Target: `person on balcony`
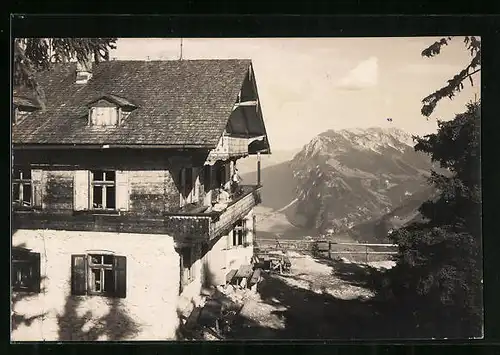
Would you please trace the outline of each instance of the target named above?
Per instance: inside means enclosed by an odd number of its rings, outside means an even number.
[[[227,208],[228,205],[231,199],[229,192],[225,189],[223,183],[220,188],[218,190],[217,199],[215,204],[212,209],[214,211],[222,211]]]
[[[242,193],[242,189],[240,184],[242,179],[238,173],[238,170],[235,166],[233,174],[231,178],[231,190],[232,194],[236,197],[240,196]]]

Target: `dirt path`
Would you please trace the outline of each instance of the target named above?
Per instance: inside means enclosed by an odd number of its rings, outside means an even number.
[[[242,299],[244,306],[241,312],[239,325],[235,328],[233,338],[248,339],[339,339],[380,337],[381,333],[373,323],[376,318],[377,312],[373,303],[374,292],[367,286],[370,277],[368,268],[359,264],[325,262],[316,260],[311,256],[289,255],[292,263],[292,269],[289,275],[265,274],[257,293],[246,292]],[[380,263],[370,265],[374,267],[390,267],[390,262]],[[367,335],[367,327],[374,331]]]

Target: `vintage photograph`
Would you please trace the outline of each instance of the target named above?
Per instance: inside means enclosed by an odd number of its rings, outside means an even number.
[[[16,38],[12,39],[11,184],[11,341],[81,341],[320,340],[464,339],[483,338],[483,308],[480,143],[481,101],[481,38],[472,36],[428,37],[315,38]]]

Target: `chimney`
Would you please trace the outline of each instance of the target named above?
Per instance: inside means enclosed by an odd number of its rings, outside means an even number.
[[[92,57],[90,54],[85,60],[79,61],[77,62],[76,69],[76,84],[85,84],[89,81],[92,76]]]

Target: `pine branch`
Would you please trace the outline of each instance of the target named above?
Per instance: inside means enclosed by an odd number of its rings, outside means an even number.
[[[91,55],[96,62],[103,60],[109,60],[109,50],[117,48],[115,47],[116,38],[53,38],[49,39],[43,38],[30,38],[26,39],[15,39],[14,44],[13,81],[14,87],[27,89],[31,91],[41,107],[44,108],[45,96],[42,88],[39,84],[36,78],[36,74],[42,71],[49,70],[52,62],[67,62],[74,59],[81,60],[87,59]]]
[[[469,79],[472,87],[474,84],[471,77],[482,69],[475,69],[480,66],[481,60],[481,42],[474,37],[465,37],[465,45],[467,49],[473,57],[468,66],[448,81],[448,85],[443,87],[426,97],[422,101],[423,105],[421,111],[422,115],[429,117],[434,110],[438,102],[445,97],[452,99],[455,95],[455,93],[460,92],[463,88],[463,81]],[[448,44],[451,37],[448,37],[448,40],[444,38],[436,42],[427,48],[422,53],[422,55],[428,57],[432,57],[440,53],[441,47]]]

